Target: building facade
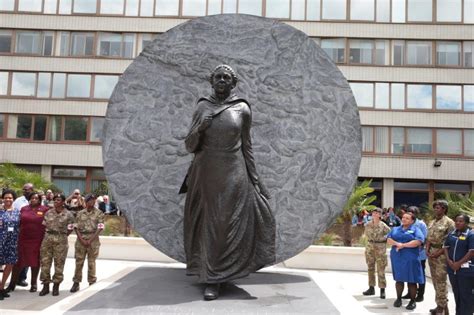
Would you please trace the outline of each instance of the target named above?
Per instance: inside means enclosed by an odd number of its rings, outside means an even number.
[[[223,13],[244,13],[278,19],[303,31],[320,45],[339,67],[350,83],[360,109],[363,138],[363,158],[358,177],[372,179],[380,205],[387,207],[403,203],[418,204],[433,200],[439,191],[472,192],[474,186],[474,0],[0,0],[0,162],[8,161],[42,174],[68,193],[76,187],[89,192],[105,181],[100,141],[108,99],[120,75],[147,44],[157,35],[193,17]]]

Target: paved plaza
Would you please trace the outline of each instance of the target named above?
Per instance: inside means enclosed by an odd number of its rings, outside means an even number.
[[[428,310],[434,306],[434,292],[431,282],[428,283],[424,302],[417,304],[415,311],[408,311],[403,308],[397,309],[392,306],[395,296],[394,284],[391,274],[387,275],[388,288],[386,301],[375,296],[367,297],[360,294],[367,287],[367,275],[360,272],[290,269],[279,266],[267,268],[247,278],[237,280],[225,286],[219,300],[207,302],[202,300],[202,286],[194,283],[193,278],[185,276],[184,265],[176,263],[155,263],[109,260],[98,260],[97,265],[99,281],[90,287],[85,280],[81,285],[81,290],[74,294],[69,293],[74,269],[74,259],[67,259],[65,271],[65,279],[60,288],[60,295],[56,297],[51,296],[39,297],[37,293],[29,293],[27,288],[17,288],[10,298],[0,302],[0,315],[9,314],[146,314],[334,314],[428,314]],[[454,305],[452,293],[450,293],[450,311],[454,315]]]

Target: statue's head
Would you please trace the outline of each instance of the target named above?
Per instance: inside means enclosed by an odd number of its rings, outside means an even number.
[[[222,93],[228,90],[232,90],[237,84],[238,78],[234,71],[230,66],[222,64],[217,66],[212,72],[210,76],[209,80],[212,86],[217,93]]]

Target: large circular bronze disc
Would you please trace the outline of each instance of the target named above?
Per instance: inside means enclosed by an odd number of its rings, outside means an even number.
[[[254,153],[260,177],[271,193],[270,204],[276,220],[276,261],[280,262],[297,254],[313,243],[314,238],[324,231],[341,211],[356,180],[361,158],[361,139],[360,122],[356,103],[346,79],[320,47],[302,32],[285,24],[269,19],[246,15],[219,15],[195,19],[180,25],[159,36],[129,66],[119,81],[108,105],[103,142],[104,169],[113,194],[132,226],[149,242],[169,256],[184,263],[183,232],[183,212],[185,195],[177,195],[193,155],[186,153],[184,142],[198,98],[212,93],[207,77],[217,65],[225,63],[233,67],[240,80],[234,92],[250,102],[253,114],[252,136]]]

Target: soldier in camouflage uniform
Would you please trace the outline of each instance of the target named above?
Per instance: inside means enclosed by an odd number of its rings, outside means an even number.
[[[448,314],[447,299],[448,292],[447,287],[447,261],[444,252],[443,245],[449,233],[454,230],[454,222],[446,216],[448,209],[448,203],[444,200],[436,200],[433,204],[435,219],[430,224],[428,228],[428,233],[426,245],[426,252],[428,257],[428,261],[432,278],[432,282],[435,290],[435,299],[437,306],[436,308],[429,310],[431,314]]]
[[[64,208],[65,196],[62,194],[56,194],[53,199],[54,201],[54,208],[47,212],[44,217],[43,224],[46,228],[46,232],[40,248],[40,258],[41,272],[40,279],[43,283],[43,287],[39,295],[43,296],[49,293],[49,284],[51,281],[51,276],[50,272],[51,266],[54,260],[54,266],[55,272],[52,279],[53,283],[53,296],[59,295],[59,286],[63,279],[63,271],[68,249],[68,235],[73,231],[74,218],[72,214]]]
[[[375,268],[377,265],[378,284],[380,291],[380,298],[385,299],[385,290],[386,286],[385,269],[387,265],[386,244],[386,235],[390,232],[390,228],[385,223],[381,221],[382,209],[377,208],[372,211],[372,220],[365,225],[365,235],[367,238],[367,243],[365,253],[366,262],[368,266],[369,289],[363,292],[363,295],[375,295]]]
[[[73,285],[70,291],[73,293],[79,290],[82,279],[82,271],[86,255],[88,260],[88,281],[90,285],[96,282],[96,260],[98,256],[100,244],[99,237],[100,232],[104,229],[104,213],[95,207],[96,196],[90,194],[86,196],[85,200],[86,204],[86,209],[79,211],[76,217],[76,225],[75,227],[77,238],[75,245],[75,251],[76,265],[75,274],[73,278]]]

